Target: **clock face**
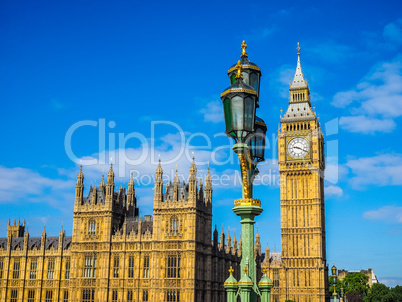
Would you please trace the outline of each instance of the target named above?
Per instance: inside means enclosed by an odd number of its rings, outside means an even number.
[[[293,158],[298,159],[304,158],[307,154],[309,150],[309,145],[307,140],[303,138],[293,138],[288,144],[288,152]]]

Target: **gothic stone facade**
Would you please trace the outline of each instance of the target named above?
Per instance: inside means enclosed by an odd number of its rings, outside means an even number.
[[[212,195],[211,178],[208,171],[204,190],[202,182],[198,183],[196,176],[196,168],[193,161],[188,184],[181,183],[176,175],[173,184],[168,184],[166,190],[163,189],[163,173],[160,162],[156,172],[153,216],[146,216],[142,221],[139,217],[133,179],[129,182],[127,191],[122,187],[115,193],[114,174],[112,167],[109,172],[106,185],[103,179],[98,187],[91,187],[88,197],[84,198],[84,177],[81,169],[78,175],[76,188],[72,237],[66,237],[62,229],[58,237],[48,237],[44,229],[41,238],[32,238],[21,222],[8,225],[7,238],[0,238],[0,300],[8,302],[27,301],[32,302],[69,301],[73,302],[108,301],[225,301],[224,283],[231,265],[239,275],[241,243],[238,251],[236,238],[231,242],[230,233],[225,244],[225,236],[222,231],[219,242],[216,227],[212,238]]]

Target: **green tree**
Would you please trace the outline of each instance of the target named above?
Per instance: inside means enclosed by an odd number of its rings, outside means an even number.
[[[363,273],[350,273],[352,274],[347,274],[343,280],[342,280],[345,293],[346,294],[352,291],[356,291],[360,293],[362,298],[366,297],[368,293],[369,286],[367,284],[368,280],[368,276],[367,276]]]
[[[370,289],[369,289],[367,297],[365,298],[365,302],[380,302],[384,301],[383,298],[387,296],[390,292],[390,290],[386,285],[379,283],[374,283]]]
[[[394,296],[396,302],[402,302],[402,286],[396,285],[398,286],[394,286],[396,287],[390,289],[390,291]]]

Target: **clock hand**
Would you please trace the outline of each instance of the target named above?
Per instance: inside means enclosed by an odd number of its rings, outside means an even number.
[[[306,152],[308,151],[304,149],[297,146],[293,147],[301,150]]]

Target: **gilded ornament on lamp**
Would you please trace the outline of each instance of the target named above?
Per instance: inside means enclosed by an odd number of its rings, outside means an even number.
[[[235,207],[239,206],[248,205],[257,206],[261,206],[261,201],[259,199],[247,198],[237,199],[234,203]]]
[[[253,90],[242,88],[231,88],[227,90],[222,93],[221,96],[222,97],[229,93],[242,92],[250,93],[251,94],[255,95],[257,94],[255,90]]]
[[[246,47],[247,49],[247,43],[246,45],[245,41],[244,39],[241,46],[242,50],[241,56],[247,56]]]
[[[236,68],[237,70],[236,79],[243,79],[243,76],[241,72],[242,68],[242,66],[240,60],[237,63]]]

